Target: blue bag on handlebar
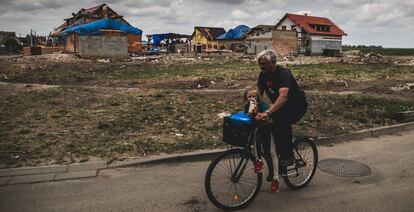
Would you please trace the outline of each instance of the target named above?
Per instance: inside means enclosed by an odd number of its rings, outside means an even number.
[[[234,114],[233,114],[229,116],[229,119],[236,125],[242,126],[246,126],[250,125],[250,126],[254,124],[254,121],[247,113],[243,112],[239,112]]]
[[[251,132],[254,128],[254,121],[247,113],[243,112],[239,112],[239,113],[232,114],[231,116],[224,117],[223,132],[223,140],[224,142],[234,146],[245,147],[247,146],[248,140]]]

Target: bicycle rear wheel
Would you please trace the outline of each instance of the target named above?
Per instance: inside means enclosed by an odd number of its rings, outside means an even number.
[[[294,149],[293,149],[295,160],[294,166],[285,167],[283,178],[287,186],[294,190],[300,189],[306,186],[311,180],[315,174],[318,160],[318,155],[316,146],[313,141],[308,138],[299,138],[294,143]]]
[[[224,210],[237,210],[248,206],[256,197],[261,187],[262,179],[262,174],[254,172],[255,157],[249,151],[242,149],[232,149],[223,153],[210,164],[207,170],[205,181],[205,187],[207,195],[210,201],[217,207]]]

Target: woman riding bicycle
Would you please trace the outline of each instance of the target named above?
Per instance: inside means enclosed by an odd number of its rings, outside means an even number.
[[[265,120],[269,118],[273,121],[270,125],[268,134],[262,134],[260,139],[264,141],[264,150],[265,156],[270,157],[270,143],[271,136],[270,132],[273,133],[275,140],[277,153],[280,157],[280,164],[284,166],[290,166],[294,161],[292,146],[292,125],[300,120],[306,112],[308,106],[304,92],[299,87],[290,70],[276,65],[276,54],[271,50],[264,50],[256,56],[261,70],[257,82],[258,92],[261,97],[265,93],[272,103],[269,109],[264,112],[259,112],[255,117],[256,120]]]
[[[206,194],[211,202],[217,207],[224,210],[236,210],[246,207],[255,199],[261,188],[263,175],[257,167],[257,159],[263,158],[269,168],[267,180],[272,181],[271,191],[277,191],[278,186],[273,190],[273,182],[278,182],[277,178],[282,178],[287,186],[294,190],[301,189],[308,185],[316,172],[318,157],[316,145],[311,137],[300,137],[292,141],[292,125],[301,119],[306,111],[307,105],[304,93],[299,88],[294,78],[289,70],[276,66],[276,55],[271,51],[263,51],[258,56],[258,61],[261,71],[257,84],[259,89],[246,89],[244,97],[246,111],[233,114],[223,119],[223,141],[235,147],[225,151],[211,162],[206,172],[205,183]],[[272,180],[274,176],[274,171],[272,159],[270,152],[271,133],[273,133],[276,143],[276,149],[279,160],[278,172],[276,180]],[[272,103],[269,109],[264,109],[264,104],[260,104],[260,98],[265,92]],[[258,142],[263,147],[253,148],[254,146],[258,147]],[[260,124],[260,122],[268,122],[268,124]],[[257,134],[258,130],[263,132]]]

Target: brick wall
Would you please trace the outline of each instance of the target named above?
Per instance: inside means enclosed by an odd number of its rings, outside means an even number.
[[[65,51],[68,52],[79,52],[79,40],[77,32],[66,37],[66,42]]]
[[[59,52],[63,51],[63,48],[59,47],[42,47],[41,49],[41,53],[44,54],[50,54]]]
[[[280,55],[287,55],[290,53],[297,53],[297,43],[296,32],[294,31],[288,31],[274,30],[272,33],[272,44],[273,48],[279,56]]]
[[[142,52],[142,48],[141,35],[137,35],[129,34],[127,35],[128,41],[128,52],[133,53],[138,53]]]
[[[24,47],[23,50],[23,54],[24,56],[33,55],[40,55],[41,53],[41,47]]]

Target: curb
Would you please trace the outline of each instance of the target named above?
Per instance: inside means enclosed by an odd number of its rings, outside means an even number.
[[[117,168],[133,166],[142,165],[150,165],[162,163],[184,162],[209,160],[212,159],[223,152],[227,150],[228,149],[215,149],[213,150],[204,150],[186,153],[180,154],[173,154],[161,156],[152,156],[145,158],[115,162],[111,164],[108,165],[108,168]]]
[[[108,168],[117,168],[134,166],[147,165],[151,165],[163,163],[190,162],[204,160],[208,160],[212,159],[227,149],[215,149],[213,150],[206,150],[187,153],[181,154],[174,154],[163,156],[154,156],[146,158],[140,159],[130,160],[119,162],[115,162],[112,164],[108,165]],[[401,132],[406,131],[414,130],[414,122],[410,122],[408,123],[400,124],[382,127],[378,127],[366,130],[363,130],[348,134],[329,137],[318,138],[314,140],[317,145],[332,145],[338,143],[354,140],[358,140],[371,137],[377,137],[383,135],[389,135]]]
[[[192,152],[153,156],[116,162],[109,164],[105,161],[90,163],[84,163],[64,165],[56,165],[33,167],[29,167],[5,169],[0,169],[0,186],[16,184],[44,182],[73,179],[97,177],[99,170],[106,169],[121,168],[125,167],[151,165],[165,163],[189,162],[210,160],[214,158],[218,155],[227,150],[228,149],[216,149],[212,150],[203,150]],[[389,135],[405,131],[414,130],[414,122],[410,122],[408,123],[400,124],[363,130],[348,134],[330,137],[318,138],[314,140],[317,145],[328,146],[338,143],[372,137],[377,137],[383,135]]]
[[[406,131],[414,130],[414,122],[410,122],[406,123],[394,125],[374,128],[363,130],[348,134],[335,136],[331,137],[325,137],[316,139],[315,142],[318,145],[331,145],[352,140],[359,140],[365,138],[373,137],[377,137],[383,135],[389,135],[401,132]]]

